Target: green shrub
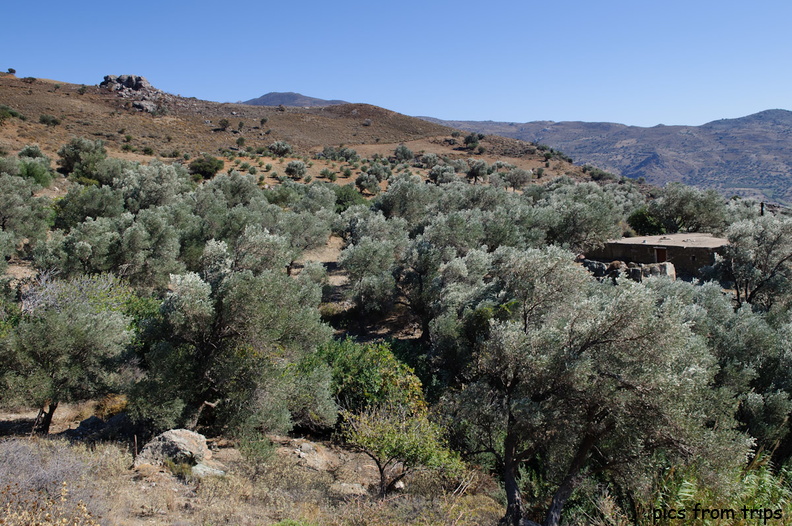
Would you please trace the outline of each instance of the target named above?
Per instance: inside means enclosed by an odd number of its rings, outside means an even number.
[[[286,165],[285,173],[295,180],[299,180],[306,174],[307,168],[304,162],[300,161],[291,161]]]
[[[291,154],[293,150],[292,146],[286,142],[282,141],[276,141],[269,146],[269,150],[275,155],[281,157]]]
[[[39,185],[43,187],[49,187],[52,181],[52,173],[49,164],[49,159],[45,158],[21,158],[19,164],[19,174],[20,176],[32,179]]]
[[[202,157],[194,160],[189,164],[189,172],[195,176],[199,176],[205,179],[209,179],[213,177],[222,169],[224,164],[223,161],[207,154]]]
[[[332,389],[337,402],[342,408],[355,412],[373,406],[379,406],[384,404],[408,407],[414,410],[420,410],[426,407],[420,381],[411,368],[398,360],[391,350],[390,344],[385,342],[358,343],[348,338],[342,341],[333,341],[326,344],[318,350],[318,356],[330,366],[332,371]]]
[[[6,105],[0,105],[0,125],[6,120],[12,118],[18,118],[21,120],[26,120],[24,116],[17,111]]]
[[[60,120],[54,116],[46,114],[42,114],[39,119],[39,123],[52,127],[60,124]]]
[[[414,158],[414,154],[405,144],[401,144],[397,146],[394,152],[394,156],[397,161],[402,162],[410,161]]]
[[[17,157],[42,158],[47,159],[47,163],[51,160],[43,153],[38,145],[34,144],[30,145],[27,145],[20,150]]]
[[[95,172],[98,164],[108,156],[103,141],[99,140],[94,141],[81,137],[76,137],[58,150],[59,159],[58,163],[65,174],[94,179]]]

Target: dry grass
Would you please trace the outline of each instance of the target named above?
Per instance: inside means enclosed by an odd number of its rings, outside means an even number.
[[[408,481],[408,492],[381,500],[370,496],[357,497],[341,496],[331,491],[331,484],[339,481],[338,470],[308,468],[295,453],[293,440],[281,446],[277,453],[263,460],[245,459],[234,449],[226,448],[217,453],[230,468],[226,476],[179,480],[165,469],[148,466],[131,471],[131,454],[113,444],[99,444],[92,449],[58,440],[12,438],[0,441],[0,509],[7,524],[18,526],[30,524],[68,524],[78,526],[111,525],[121,526],[191,524],[231,524],[245,526],[272,524],[308,526],[402,525],[406,524],[475,526],[495,523],[502,512],[502,506],[488,495],[491,489],[483,478],[469,489],[469,494],[458,495],[436,483],[436,477],[428,476]],[[349,461],[352,453],[322,446],[324,450]],[[359,473],[357,468],[347,470],[347,476]]]

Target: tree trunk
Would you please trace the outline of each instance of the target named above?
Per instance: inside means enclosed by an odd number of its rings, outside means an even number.
[[[55,401],[51,401],[41,407],[33,428],[33,434],[48,435],[53,418],[54,413],[58,406],[59,402]],[[45,406],[47,406],[47,411],[44,410]]]
[[[584,465],[589,452],[596,442],[596,436],[592,435],[587,435],[582,439],[574,458],[571,462],[567,473],[558,489],[554,495],[549,509],[542,526],[559,526],[564,505],[580,481],[580,473]]]
[[[578,476],[567,475],[559,488],[554,495],[543,526],[558,526],[560,523],[562,510],[566,502],[571,495],[578,482]]]
[[[499,526],[519,526],[523,517],[524,511],[517,477],[518,467],[516,460],[516,441],[511,432],[507,432],[504,442],[503,471],[505,491],[507,498],[507,508],[506,513],[499,523]],[[509,418],[510,427],[513,422],[513,418],[510,413]]]
[[[507,508],[506,513],[499,523],[499,526],[519,526],[524,513],[520,491],[516,475],[516,466],[511,462],[507,461],[504,470],[504,482],[507,499]]]

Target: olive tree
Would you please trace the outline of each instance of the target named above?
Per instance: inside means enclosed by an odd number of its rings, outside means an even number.
[[[45,274],[27,291],[22,299],[23,318],[11,333],[12,364],[5,378],[8,392],[40,408],[34,426],[36,432],[47,434],[55,412],[61,402],[84,400],[101,395],[108,389],[119,385],[119,360],[130,341],[130,318],[124,314],[124,306],[130,295],[128,289],[116,278],[106,274],[89,277],[78,277],[66,281],[52,280]]]
[[[290,161],[287,165],[285,169],[285,173],[293,179],[297,180],[302,179],[305,175],[307,171],[307,167],[303,161]]]
[[[234,259],[225,243],[212,241],[205,246],[201,274],[189,273],[171,276],[170,291],[161,306],[162,321],[152,329],[144,359],[147,376],[134,388],[132,398],[135,418],[151,421],[157,428],[178,425],[240,428],[246,426],[279,431],[287,430],[295,419],[306,425],[325,425],[335,420],[335,409],[329,401],[329,375],[315,368],[297,377],[286,373],[329,337],[329,328],[320,322],[317,307],[321,293],[316,285],[306,280],[289,278],[284,272],[263,271],[255,274],[249,270],[233,270]]]
[[[654,216],[658,218],[664,227],[666,232],[720,232],[726,224],[726,206],[725,199],[716,190],[702,190],[679,183],[670,183],[662,191],[660,197],[650,203],[650,210]]]
[[[60,158],[58,164],[65,175],[72,175],[78,178],[84,178],[88,180],[96,180],[95,176],[99,163],[107,157],[107,153],[103,141],[99,140],[94,141],[81,137],[74,137],[70,142],[60,148],[57,152]]]
[[[689,330],[687,309],[677,302],[662,302],[656,293],[640,284],[622,283],[616,287],[596,283],[557,250],[525,252],[521,258],[512,253],[509,262],[494,263],[503,270],[521,268],[523,275],[505,277],[500,300],[511,316],[494,317],[482,332],[467,375],[471,380],[456,396],[454,418],[475,451],[490,453],[502,471],[508,506],[502,524],[518,526],[526,515],[518,481],[520,467],[529,462],[540,465],[553,488],[543,522],[544,526],[558,526],[567,501],[588,473],[604,473],[631,486],[652,475],[652,463],[659,451],[668,460],[683,464],[696,456],[726,455],[731,461],[744,459],[746,441],[733,431],[733,409],[731,398],[713,388],[715,361],[701,338]]]
[[[51,212],[48,199],[34,196],[38,187],[28,180],[3,173],[0,177],[0,231],[5,232],[13,236],[15,244],[27,239],[27,244],[34,245],[44,237],[48,227],[48,222]]]
[[[722,278],[733,283],[738,306],[747,303],[757,309],[768,310],[776,303],[789,304],[792,287],[792,219],[768,215],[753,219],[743,220],[733,224],[726,232],[729,242],[722,256],[718,257],[716,268]]]
[[[513,191],[517,191],[527,184],[533,178],[533,172],[529,170],[525,170],[517,168],[511,168],[503,177],[504,181],[510,186],[511,186]]]

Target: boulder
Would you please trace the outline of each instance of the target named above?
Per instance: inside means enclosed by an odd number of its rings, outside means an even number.
[[[213,462],[211,467],[210,465],[203,463],[199,463],[192,467],[191,473],[193,477],[201,478],[209,476],[225,476],[225,471],[212,466],[215,466],[219,464]]]
[[[672,280],[676,280],[676,274],[674,265],[670,262],[663,262],[661,263],[657,263],[646,265],[643,270],[644,277],[656,277],[663,276],[668,277]]]
[[[119,91],[125,89],[130,89],[136,91],[148,89],[153,89],[153,87],[145,77],[133,75],[123,75],[119,76],[113,75],[106,75],[100,86],[111,90],[112,91]]]
[[[150,113],[155,113],[159,108],[157,104],[153,102],[143,100],[145,101],[135,101],[131,104],[134,108]]]
[[[207,446],[205,436],[185,429],[173,429],[159,435],[146,444],[134,461],[135,468],[142,464],[163,465],[166,460],[170,460],[176,464],[186,463],[193,466],[211,458],[212,454]]]
[[[603,277],[606,275],[608,268],[606,264],[602,262],[588,259],[583,259],[582,262],[583,265],[593,276],[598,278]]]

